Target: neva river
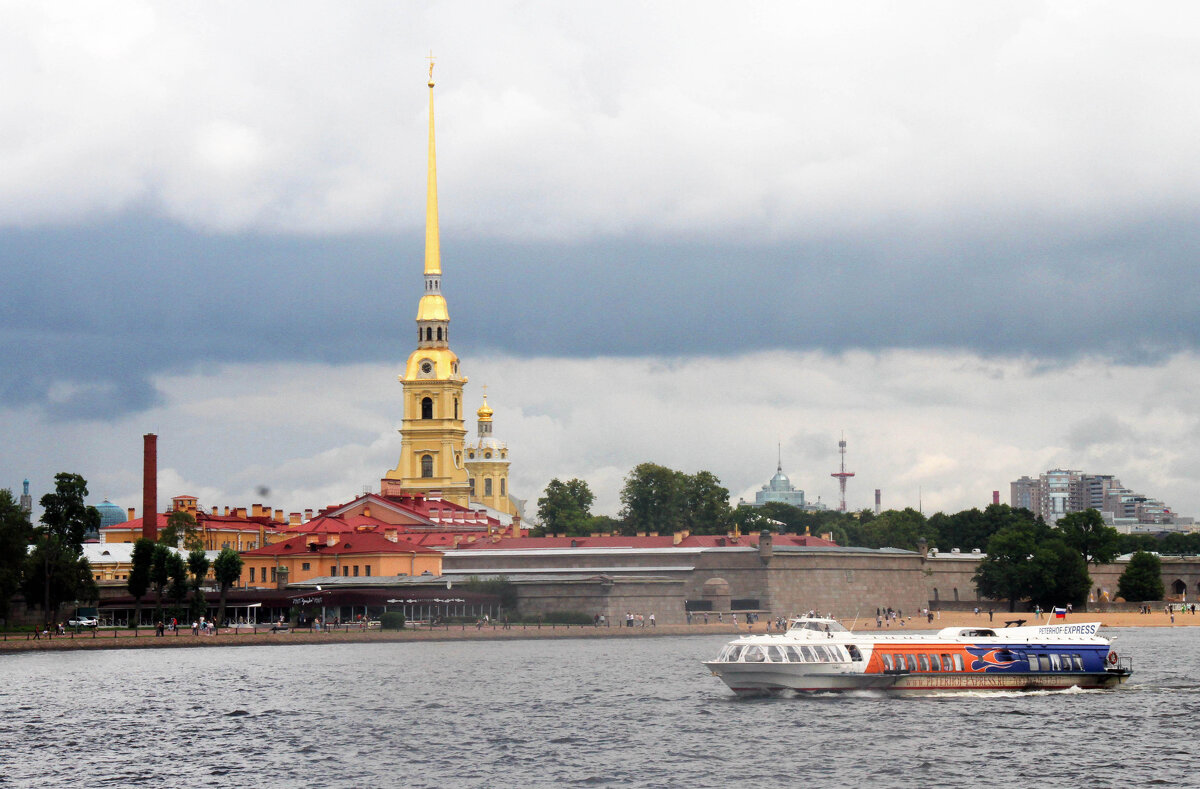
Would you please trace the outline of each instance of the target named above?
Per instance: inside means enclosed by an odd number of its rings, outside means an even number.
[[[870,695],[738,700],[698,662],[715,654],[726,638],[706,636],[650,638],[178,649],[0,655],[0,787],[424,787],[639,786],[968,787],[1008,782],[1025,787],[1193,785],[1200,765],[1195,723],[1200,716],[1200,628],[1106,630],[1118,652],[1134,657],[1134,678],[1117,691],[974,695],[899,699]]]

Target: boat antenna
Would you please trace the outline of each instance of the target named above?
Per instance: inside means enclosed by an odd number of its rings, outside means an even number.
[[[857,621],[861,608],[857,608],[855,615],[849,630],[853,631]]]

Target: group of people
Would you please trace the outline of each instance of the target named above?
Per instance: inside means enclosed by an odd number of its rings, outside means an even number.
[[[40,628],[34,628],[33,635],[34,640],[40,640],[41,636],[51,637],[52,633],[59,635],[66,635],[65,623],[59,622],[57,623],[46,623]]]
[[[644,627],[648,624],[652,627],[656,627],[655,615],[651,613],[647,615],[627,611],[625,617],[626,627]]]

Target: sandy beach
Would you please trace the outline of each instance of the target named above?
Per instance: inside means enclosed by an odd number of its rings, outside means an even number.
[[[766,631],[766,622],[759,622],[750,629],[742,621],[736,630],[732,622],[712,622],[689,625],[661,625],[654,627],[529,626],[515,625],[508,629],[498,626],[478,628],[472,625],[414,629],[400,631],[354,630],[315,632],[306,630],[278,633],[259,631],[224,629],[216,636],[193,636],[189,630],[157,636],[150,630],[142,629],[137,635],[127,630],[101,630],[36,639],[23,633],[0,636],[0,652],[53,651],[57,650],[250,646],[298,644],[384,643],[481,639],[492,640],[546,638],[636,638],[689,635],[715,635]],[[874,617],[842,621],[846,626],[858,631],[874,632],[935,630],[943,627],[973,625],[1003,627],[1006,621],[1025,619],[1025,625],[1035,624],[1031,614],[995,611],[991,619],[984,611],[977,615],[970,612],[943,612],[930,623],[923,617],[909,618],[877,628]],[[1100,621],[1105,627],[1180,627],[1200,625],[1200,614],[1175,613],[1174,620],[1163,610],[1146,614],[1121,612],[1071,613],[1064,621],[1043,615],[1040,623],[1085,622]]]

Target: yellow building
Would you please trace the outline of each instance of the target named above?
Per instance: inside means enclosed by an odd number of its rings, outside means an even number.
[[[418,334],[417,348],[409,355],[404,374],[399,377],[404,391],[401,453],[397,466],[386,474],[381,485],[382,495],[389,496],[437,491],[447,501],[467,507],[470,499],[468,476],[463,454],[466,431],[463,419],[463,387],[468,379],[460,374],[458,359],[449,346],[449,318],[447,304],[441,292],[442,277],[438,223],[432,67],[430,77],[426,236],[424,270],[424,292],[419,302],[416,319]]]
[[[240,551],[253,549],[275,541],[284,536],[283,530],[289,523],[299,523],[300,513],[292,513],[290,520],[285,520],[283,512],[256,503],[250,509],[225,507],[221,515],[214,506],[211,513],[198,506],[196,497],[188,495],[173,496],[171,511],[156,514],[157,533],[161,534],[166,529],[171,512],[188,512],[194,519],[204,550],[213,551],[229,548]],[[141,538],[143,519],[135,517],[135,511],[130,507],[128,522],[100,528],[100,542],[104,544],[132,543]]]
[[[469,476],[471,502],[513,516],[519,515],[519,504],[509,495],[508,486],[509,459],[507,447],[493,437],[493,411],[488,404],[485,393],[482,406],[477,410],[477,441],[466,447],[466,465]]]
[[[289,539],[242,553],[243,569],[238,585],[243,587],[274,588],[281,579],[281,570],[286,572],[286,581],[292,583],[330,577],[418,576],[425,572],[441,576],[443,555],[440,551],[400,540],[394,528],[382,534],[371,531],[344,533],[298,534]]]

